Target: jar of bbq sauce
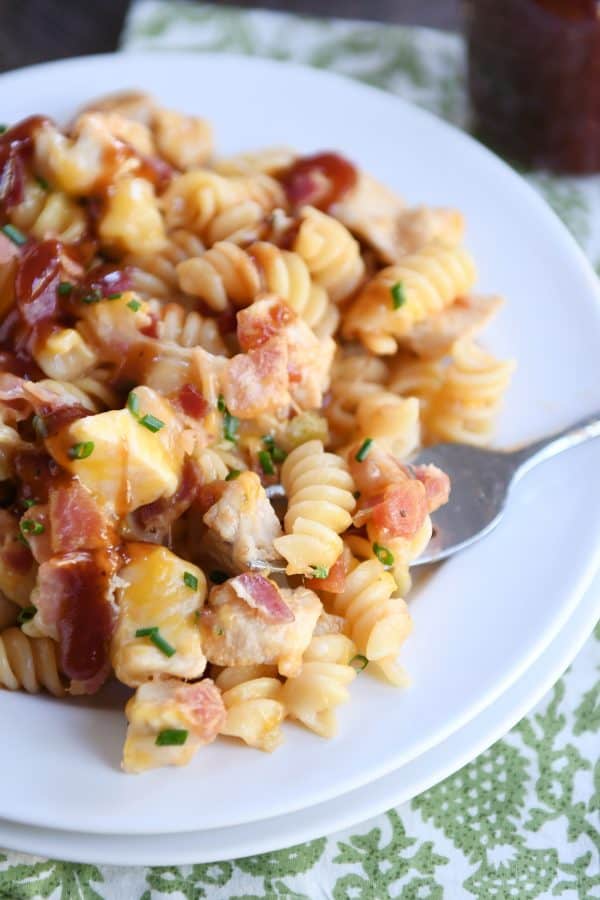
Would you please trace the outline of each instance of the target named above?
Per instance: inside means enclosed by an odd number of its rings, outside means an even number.
[[[468,46],[468,81],[476,135],[500,153],[524,165],[547,168],[558,172],[587,173],[600,171],[600,0],[465,0],[466,31]]]

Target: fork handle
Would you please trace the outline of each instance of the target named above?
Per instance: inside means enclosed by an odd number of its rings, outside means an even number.
[[[525,446],[511,453],[515,463],[517,477],[519,477],[539,463],[589,440],[600,437],[600,413],[595,413],[584,418],[564,429]]]

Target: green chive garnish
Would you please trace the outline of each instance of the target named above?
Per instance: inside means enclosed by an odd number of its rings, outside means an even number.
[[[261,450],[258,454],[258,460],[262,469],[263,473],[267,475],[273,475],[275,471],[271,457],[267,450]]]
[[[239,419],[232,415],[227,408],[223,395],[219,395],[217,405],[218,409],[223,415],[223,419],[224,435],[227,440],[234,442],[238,439],[236,436],[239,425]]]
[[[181,746],[185,744],[188,736],[188,730],[182,729],[166,729],[159,732],[154,743],[158,746]]]
[[[100,302],[103,298],[101,292],[98,290],[94,290],[88,294],[81,297],[81,302],[89,305],[94,304]]]
[[[0,134],[2,134],[7,131],[8,127],[6,124],[0,124]]]
[[[354,668],[359,672],[365,669],[368,664],[368,660],[365,655],[360,654],[356,654],[350,661],[349,665]]]
[[[193,590],[198,590],[198,578],[190,572],[186,571],[183,575],[183,580],[186,586]]]
[[[48,433],[47,428],[44,421],[42,417],[36,414],[32,419],[32,425],[38,437],[43,439],[47,437]]]
[[[17,245],[22,245],[26,243],[28,239],[26,235],[17,228],[10,224],[6,224],[0,229],[11,241]]]
[[[108,295],[107,298],[109,300],[114,300],[119,299],[123,296],[121,292],[116,292]]]
[[[94,441],[88,441],[86,442],[79,442],[69,448],[68,455],[70,459],[79,460],[83,460],[91,456],[95,447]]]
[[[287,458],[287,453],[282,449],[276,445],[272,435],[265,435],[262,439],[265,446],[273,461],[277,463],[283,462]]]
[[[149,637],[152,642],[165,656],[170,657],[174,655],[176,651],[174,647],[167,642],[161,635],[158,627],[156,626],[139,629],[135,632],[135,637]]]
[[[133,299],[127,303],[127,307],[133,311],[136,312],[141,308],[141,304],[140,301]]]
[[[73,289],[73,285],[69,282],[60,282],[57,289],[59,295],[64,296],[69,295]]]
[[[236,469],[232,469],[227,475],[225,479],[225,481],[231,481],[236,479],[240,476],[241,472],[241,470]]]
[[[34,506],[38,504],[38,501],[35,499],[24,499],[23,502],[26,509],[29,509]]]
[[[21,522],[21,528],[22,532],[29,534],[38,535],[43,534],[45,530],[44,524],[38,522],[31,519],[26,519]]]
[[[226,633],[225,632],[222,626],[218,625],[217,625],[213,628],[214,632],[217,636],[222,636]]]
[[[377,543],[373,543],[372,548],[376,556],[384,566],[391,567],[394,563],[394,556],[390,550],[384,546]]]
[[[213,570],[209,575],[210,580],[215,584],[221,584],[225,582],[228,578],[228,574],[220,570]]]
[[[390,289],[392,300],[392,305],[395,310],[403,306],[407,300],[403,284],[402,282],[396,282]]]
[[[143,426],[153,433],[160,431],[164,427],[165,423],[151,414],[146,414],[139,420],[139,424]]]
[[[325,566],[320,565],[312,567],[311,577],[317,579],[323,579],[328,577],[329,571]]]
[[[131,391],[128,396],[127,403],[127,407],[133,416],[137,417],[139,412],[139,399],[137,395],[134,391]]]
[[[30,605],[21,609],[17,617],[17,621],[20,626],[31,620],[36,615],[37,609],[34,605]]]
[[[40,187],[44,190],[49,190],[49,184],[47,180],[41,176],[36,176],[36,181]]]
[[[366,438],[361,445],[358,451],[355,456],[356,461],[360,462],[364,461],[370,450],[373,443],[373,438]]]

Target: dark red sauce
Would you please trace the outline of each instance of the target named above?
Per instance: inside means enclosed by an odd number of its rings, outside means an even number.
[[[31,155],[33,147],[33,136],[36,130],[50,120],[40,115],[34,115],[23,120],[0,135],[0,205],[7,209],[19,204],[23,199],[26,168],[27,161]]]
[[[73,561],[61,571],[61,609],[58,624],[61,669],[72,680],[85,681],[93,678],[107,666],[110,640],[114,626],[114,613],[107,599],[112,566],[105,552],[73,554]]]
[[[469,52],[469,85],[476,133],[485,141],[505,155],[527,165],[540,166],[559,171],[578,173],[600,171],[600,3],[595,0],[499,0],[466,0],[466,17]]]
[[[57,289],[60,281],[62,244],[56,240],[46,240],[32,245],[25,253],[20,261],[15,282],[15,291],[18,308],[25,323],[33,327],[45,320],[55,318],[58,311],[58,298]]]
[[[34,499],[39,502],[46,503],[50,487],[57,482],[61,475],[61,470],[57,463],[44,451],[17,453],[14,458],[14,466],[16,475],[19,482],[19,498],[23,500]]]
[[[284,173],[281,179],[289,200],[292,206],[311,205],[325,211],[341,199],[356,185],[358,176],[355,166],[349,161],[337,153],[325,152],[311,156],[301,157]]]

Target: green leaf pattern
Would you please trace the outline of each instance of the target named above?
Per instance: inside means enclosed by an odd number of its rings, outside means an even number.
[[[45,860],[10,852],[0,855],[0,899],[17,900],[202,900],[416,900],[472,897],[485,900],[533,900],[555,896],[591,900],[600,896],[600,622],[592,638],[548,697],[508,735],[454,775],[402,807],[339,834],[261,856],[203,865],[120,869]],[[143,0],[132,7],[123,39],[123,49],[182,49],[196,51],[226,51],[287,59],[337,71],[399,94],[466,129],[468,124],[464,85],[464,55],[460,38],[433,31],[329,20],[161,0]],[[556,178],[543,173],[523,173],[563,220],[600,272],[600,178]]]

